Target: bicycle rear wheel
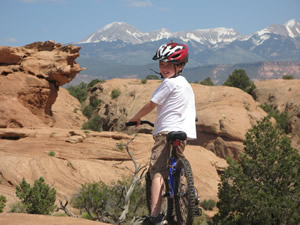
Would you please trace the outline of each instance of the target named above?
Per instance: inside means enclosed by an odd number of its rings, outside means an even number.
[[[190,164],[187,159],[183,158],[180,158],[177,163],[176,167],[175,180],[175,206],[177,219],[177,223],[180,225],[192,225],[193,223],[194,218],[195,200],[195,193],[193,177],[192,170]]]
[[[166,194],[165,194],[163,198],[161,210],[164,215],[166,216],[166,220],[168,220],[169,221],[171,217],[174,213],[173,212],[173,199],[168,196],[169,192],[169,188],[168,181],[167,179],[164,179],[165,189],[164,189]],[[149,171],[146,174],[145,178],[146,180],[146,202],[149,214],[150,216],[151,214],[151,210],[152,200],[151,189],[152,183]]]

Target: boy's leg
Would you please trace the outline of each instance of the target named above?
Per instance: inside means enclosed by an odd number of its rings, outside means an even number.
[[[161,176],[157,176],[152,179],[152,185],[151,189],[152,199],[151,212],[151,216],[155,216],[155,217],[159,215],[161,211],[162,197],[164,189],[164,180]]]
[[[152,153],[150,161],[150,173],[152,181],[151,191],[152,195],[151,198],[152,196],[151,216],[157,216],[159,215],[161,211],[162,197],[164,190],[164,178],[162,177],[167,177],[168,173],[168,161],[170,149],[166,139],[167,132],[164,132],[154,136],[155,143],[152,149]]]

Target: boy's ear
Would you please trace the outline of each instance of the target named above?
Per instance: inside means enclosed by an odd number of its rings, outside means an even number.
[[[181,64],[179,64],[178,67],[181,71],[184,67],[186,65],[183,63]]]

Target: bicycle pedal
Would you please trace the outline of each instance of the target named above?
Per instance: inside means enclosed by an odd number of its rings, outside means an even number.
[[[170,193],[165,193],[164,192],[163,197],[170,197]]]
[[[200,208],[195,208],[194,211],[194,216],[201,216],[202,214],[202,209]]]
[[[195,206],[198,206],[200,203],[200,198],[196,197],[195,200]]]

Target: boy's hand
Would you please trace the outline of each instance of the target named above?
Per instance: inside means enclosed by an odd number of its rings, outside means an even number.
[[[131,122],[136,122],[137,123],[136,126],[137,128],[139,126],[141,122],[140,119],[136,120],[137,119],[132,119],[128,121]]]

